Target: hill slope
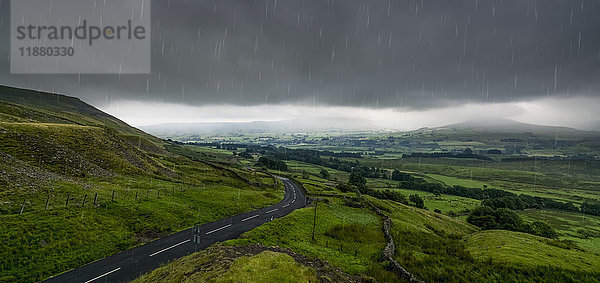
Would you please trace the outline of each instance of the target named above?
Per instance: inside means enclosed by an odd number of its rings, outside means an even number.
[[[0,224],[0,282],[8,281],[27,282],[42,280],[50,276],[177,231],[188,228],[196,223],[204,223],[276,203],[284,193],[281,188],[251,185],[249,179],[255,182],[274,182],[261,174],[252,175],[241,168],[234,168],[236,173],[199,162],[210,157],[205,154],[153,137],[75,98],[7,87],[0,87]],[[220,156],[210,155],[211,161],[226,160]]]
[[[577,136],[581,137],[594,136],[598,136],[598,132],[590,132],[567,127],[557,126],[547,126],[518,122],[513,120],[496,118],[497,119],[488,119],[470,120],[437,128],[437,130],[454,130],[469,131],[483,133],[530,133],[538,135],[553,136]]]
[[[116,130],[122,134],[135,135],[140,135],[155,142],[159,141],[158,139],[126,124],[122,121],[108,114],[101,111],[77,98],[59,94],[54,94],[5,86],[0,86],[0,101],[2,101],[2,107],[0,118],[5,121],[20,122],[56,123],[67,124],[74,124],[86,126],[104,126]]]

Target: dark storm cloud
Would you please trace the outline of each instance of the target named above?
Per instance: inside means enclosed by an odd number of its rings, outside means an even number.
[[[432,108],[467,102],[501,102],[531,99],[548,96],[595,96],[600,87],[600,5],[597,1],[558,0],[466,1],[433,0],[421,1],[288,0],[167,1],[153,0],[152,75],[112,75],[47,75],[43,76],[9,75],[8,42],[4,40],[0,43],[1,82],[15,85],[69,93],[79,96],[90,102],[101,103],[109,99],[150,100],[198,105],[221,103],[248,105],[271,103],[307,103],[350,106]],[[8,38],[9,26],[8,0],[0,0],[0,27],[3,38]]]

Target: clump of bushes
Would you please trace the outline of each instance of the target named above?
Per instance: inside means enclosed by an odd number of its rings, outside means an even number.
[[[410,195],[409,198],[410,202],[413,203],[415,207],[423,209],[425,208],[423,199],[418,195],[416,194],[412,194],[414,195]]]
[[[252,154],[249,153],[245,151],[246,152],[242,152],[238,154],[239,157],[247,159],[254,159],[254,156],[253,158]]]
[[[486,206],[479,206],[470,213],[467,219],[468,222],[485,230],[499,229],[522,232],[553,239],[557,238],[558,234],[556,232],[547,222],[537,221],[530,223],[525,222],[514,212],[505,208],[496,209]]]
[[[263,157],[260,157],[257,163],[257,165],[266,167],[266,168],[274,170],[287,171],[287,164],[284,162],[278,159],[271,157],[265,156],[261,156]]]

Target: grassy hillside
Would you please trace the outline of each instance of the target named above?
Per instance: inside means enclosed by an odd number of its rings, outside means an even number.
[[[202,154],[191,156],[180,154],[180,145],[164,141],[144,133],[103,112],[72,97],[4,87],[0,87],[0,224],[0,281],[21,282],[39,281],[56,274],[174,232],[185,229],[197,223],[204,223],[279,202],[284,193],[281,184],[277,187],[250,185],[248,181],[272,185],[274,180],[263,173],[253,173],[227,159],[218,167],[211,166],[202,160],[214,161],[218,159]]]
[[[421,194],[430,210],[421,209],[396,202],[368,196],[364,197],[392,219],[391,233],[395,243],[395,261],[418,278],[427,282],[595,282],[600,275],[597,271],[600,264],[598,249],[566,240],[562,235],[560,239],[547,239],[523,233],[499,230],[482,231],[478,228],[465,222],[462,217],[450,217],[445,214],[457,206],[476,207],[477,203],[466,203],[449,196],[437,196]],[[319,177],[321,167],[299,162],[288,162],[291,172],[318,201],[317,205],[298,210],[283,218],[276,219],[224,244],[238,249],[259,244],[286,248],[310,258],[326,261],[350,275],[383,282],[397,282],[402,281],[395,274],[389,271],[389,262],[382,260],[382,252],[387,242],[381,229],[383,219],[376,214],[364,200],[360,200],[354,192],[342,192],[334,187],[337,182]],[[154,282],[158,279],[178,274],[177,280],[185,281],[211,274],[211,269],[196,270],[196,275],[190,276],[178,261],[151,273],[141,279]],[[368,179],[368,185],[383,190],[390,180]],[[344,178],[347,173],[331,170],[332,177]],[[434,208],[442,208],[444,214],[431,212]],[[401,190],[405,195],[418,193],[410,190]],[[312,239],[313,223],[315,223],[315,239]],[[447,179],[446,182],[458,182],[458,179]],[[536,215],[526,211],[531,218]],[[190,258],[201,256],[193,253]]]
[[[32,122],[85,125],[90,126],[104,126],[118,131],[119,133],[127,135],[138,135],[158,143],[160,140],[135,128],[131,127],[120,120],[108,114],[101,111],[77,98],[59,94],[53,94],[31,90],[21,89],[4,86],[0,86],[0,116],[3,121],[14,122]]]
[[[285,282],[319,282],[316,268],[321,278],[323,274],[336,276],[343,275],[335,272],[332,268],[318,268],[317,265],[303,257],[285,250],[277,249],[270,249],[260,246],[251,246],[240,248],[226,247],[217,245],[195,254],[176,260],[171,264],[162,267],[134,281],[135,282]]]
[[[495,261],[523,266],[544,267],[553,267],[566,269],[570,270],[596,272],[600,269],[600,253],[587,251],[569,243],[556,241],[517,232],[499,230],[493,231],[482,231],[471,235],[465,239],[468,250],[475,259],[483,261],[491,259]]]

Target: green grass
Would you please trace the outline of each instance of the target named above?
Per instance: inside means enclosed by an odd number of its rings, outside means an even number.
[[[600,253],[600,217],[569,212],[549,210],[527,210],[518,212],[525,220],[532,221],[543,221],[547,222],[559,233],[560,239],[564,239],[573,241],[582,247],[596,253]]]
[[[222,152],[197,152],[187,147],[179,147],[146,134],[74,98],[34,92],[17,96],[18,90],[7,94],[7,88],[0,87],[0,224],[0,281],[28,282],[41,280],[84,264],[189,227],[267,206],[280,201],[283,195],[283,186],[271,187],[256,187],[248,185],[228,171],[214,168],[191,159],[210,160],[221,160],[231,165],[232,169],[251,180],[273,184],[273,179],[262,173],[253,174],[237,167],[236,159]],[[166,149],[181,149],[185,153],[191,153],[189,157]]]
[[[449,214],[450,212],[459,213],[464,211],[471,210],[475,208],[480,205],[481,201],[457,196],[445,195],[436,196],[432,193],[420,191],[413,190],[399,189],[391,189],[394,191],[398,191],[402,193],[406,196],[413,195],[415,194],[420,196],[424,201],[425,206],[428,210],[433,211],[438,208],[444,214]],[[379,190],[387,190],[387,188],[382,188]]]
[[[0,154],[0,281],[38,281],[55,274],[193,225],[256,209],[277,202],[283,194],[281,184],[276,188],[248,186],[229,172],[213,168],[195,160],[224,164],[251,181],[272,185],[273,180],[266,174],[249,172],[243,168],[254,165],[249,159],[241,161],[228,150],[180,145],[161,141],[127,125],[74,98],[0,87]],[[600,258],[600,218],[553,211],[519,211],[526,221],[547,220],[559,233],[562,241],[548,240],[525,234],[503,231],[481,231],[459,219],[383,200],[367,197],[392,217],[392,234],[396,243],[396,261],[420,278],[432,282],[531,281],[597,281]],[[407,139],[419,145],[395,145],[385,137],[375,134],[349,136],[356,141],[376,140],[378,144],[372,147],[316,144],[321,135],[304,135],[307,141],[297,147],[373,153],[378,150],[386,151],[384,156],[354,159],[368,166],[414,172],[429,180],[470,187],[495,187],[511,191],[577,203],[600,199],[600,163],[596,161],[538,160],[496,162],[451,158],[399,158],[401,153],[415,150],[430,151],[435,147],[456,148],[472,147],[476,149],[502,148],[501,134],[475,138],[476,133],[461,130],[442,141],[432,133],[408,133]],[[381,219],[366,207],[347,207],[342,197],[354,197],[354,193],[341,193],[335,189],[335,180],[346,181],[349,173],[295,161],[286,161],[291,172],[281,172],[297,177],[311,193],[339,196],[324,198],[318,205],[315,241],[311,241],[314,207],[303,208],[246,233],[239,239],[228,241],[227,245],[244,245],[252,243],[285,247],[306,255],[323,259],[351,274],[365,274],[383,282],[396,280],[396,276],[385,270],[380,255],[386,241],[381,230]],[[222,257],[211,254],[214,249],[189,256],[194,260],[181,259],[144,278],[150,281],[180,281],[200,264],[217,264],[215,269],[195,273],[192,281],[238,281],[240,277],[261,281],[313,281],[313,273],[282,254],[267,253],[236,259],[231,268],[220,265]],[[477,201],[451,196],[436,197],[430,193],[402,190],[403,194],[419,194],[430,210],[459,211],[473,208]],[[526,149],[542,155],[585,153],[598,145],[591,139],[563,149]],[[372,188],[385,189],[396,187],[397,181],[370,178],[367,185]],[[215,137],[217,141],[244,142],[244,137]],[[320,177],[321,169],[329,170],[331,181]],[[296,136],[285,135],[281,140],[292,141]],[[98,192],[98,203],[94,205],[92,196]],[[67,208],[63,203],[69,194],[71,199]],[[84,196],[88,196],[86,206],[81,208]],[[48,196],[50,201],[48,211],[44,208]],[[24,214],[18,214],[25,199]],[[109,201],[114,191],[115,202]]]
[[[480,282],[495,281],[518,282],[567,282],[571,281],[586,282],[593,282],[600,275],[593,269],[569,269],[562,266],[530,265],[525,266],[512,261],[505,261],[503,257],[495,255],[490,259],[478,257],[496,246],[479,246],[486,240],[476,241],[469,240],[487,232],[478,232],[477,228],[461,221],[419,209],[397,204],[393,202],[371,199],[374,203],[390,213],[393,223],[392,230],[396,245],[396,260],[409,271],[427,282]],[[527,234],[509,232],[513,238],[507,236],[506,241],[524,242],[533,237]],[[572,249],[572,255],[586,258],[593,262],[596,261],[596,256],[589,256],[584,252]],[[513,250],[513,254],[527,254],[543,246],[534,246],[529,249]],[[551,250],[551,256],[561,257],[562,248],[555,250]],[[501,231],[495,236],[499,239],[503,239],[506,231]],[[551,241],[557,245],[563,244],[557,241]]]
[[[597,160],[588,162],[581,160],[546,160],[510,161],[496,162],[468,159],[446,158],[415,158],[395,159],[363,158],[358,160],[365,165],[389,168],[455,177],[463,179],[479,180],[483,182],[500,181],[541,185],[553,188],[575,188],[600,191],[600,187],[588,182],[597,180],[596,176],[600,175],[600,164]],[[356,159],[346,159],[354,161]]]
[[[348,179],[349,173],[347,172],[337,170],[326,167],[311,164],[297,161],[285,161],[288,166],[289,171],[293,172],[301,176],[304,171],[314,176],[320,176],[320,171],[324,169],[330,173],[330,179],[334,180],[343,181],[347,181]]]
[[[217,245],[203,251],[178,259],[171,263],[161,267],[133,281],[138,283],[143,282],[152,283],[157,282],[318,282],[315,270],[297,263],[292,257],[286,254],[269,251],[265,251],[253,256],[244,256],[235,258],[231,251],[223,249]]]
[[[187,187],[182,191],[178,188],[175,192],[175,197],[171,196],[172,190],[165,189],[163,197],[157,198],[155,187],[162,187],[165,183],[144,184],[131,182],[132,189],[120,187],[118,183],[103,183],[101,188],[117,190],[115,203],[111,203],[108,191],[100,196],[100,205],[92,207],[91,202],[84,208],[78,208],[81,199],[67,209],[55,206],[49,211],[38,210],[25,213],[21,215],[1,215],[3,229],[0,232],[0,245],[2,257],[0,261],[0,277],[14,278],[20,281],[37,281],[57,273],[112,254],[156,238],[191,227],[196,223],[204,223],[252,210],[278,202],[281,198],[281,188],[260,190],[239,184],[235,186],[209,183],[196,187]],[[134,191],[138,191],[140,200],[134,201]],[[146,188],[152,188],[150,196],[146,197]]]
[[[222,282],[312,282],[317,282],[316,274],[314,270],[308,267],[303,266],[298,263],[290,256],[286,254],[278,253],[269,251],[265,251],[255,256],[249,257],[242,257],[234,261],[230,269],[217,281]]]
[[[442,182],[449,186],[455,186],[455,185],[472,188],[482,188],[485,186],[487,186],[491,188],[490,183],[476,180],[468,179],[462,179],[454,177],[447,176],[434,174],[424,174],[427,176],[431,178]]]
[[[600,269],[600,254],[593,252],[580,249],[557,241],[517,232],[498,230],[490,230],[473,234],[466,238],[467,249],[475,259],[482,261],[491,259],[495,262],[507,263],[518,266],[553,267],[570,270],[579,271],[598,272]]]
[[[369,266],[373,264],[373,258],[378,256],[385,245],[385,240],[381,230],[379,218],[373,213],[366,209],[348,207],[343,205],[341,201],[336,199],[330,199],[330,203],[318,203],[317,220],[315,235],[316,242],[311,242],[314,212],[314,208],[305,208],[297,210],[283,218],[276,219],[253,230],[245,233],[239,239],[225,242],[232,245],[243,245],[255,243],[260,243],[267,246],[278,246],[291,249],[300,253],[325,260],[351,274],[368,273]],[[358,229],[361,233],[355,233]]]

